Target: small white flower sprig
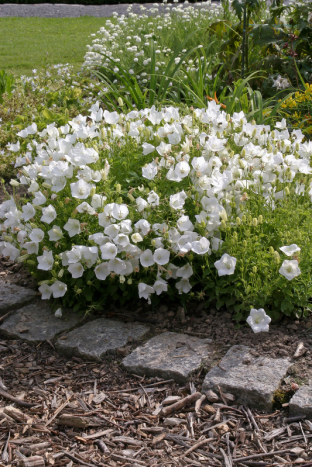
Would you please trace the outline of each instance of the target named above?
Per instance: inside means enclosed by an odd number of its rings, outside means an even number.
[[[48,278],[41,283],[40,290],[43,299],[62,298],[68,292],[77,291],[76,279],[92,285],[94,281],[117,280],[126,287],[138,286],[138,295],[150,301],[152,294],[159,295],[173,289],[179,294],[188,294],[200,276],[202,265],[207,264],[212,254],[216,279],[237,274],[238,259],[223,250],[222,229],[234,221],[238,225],[242,222],[244,205],[248,197],[245,190],[252,189],[274,210],[276,202],[286,196],[290,186],[298,186],[296,177],[309,176],[312,170],[309,164],[312,151],[311,143],[302,143],[303,135],[298,129],[290,135],[287,129],[273,131],[267,126],[248,123],[242,112],[228,116],[213,100],[207,108],[194,110],[192,114],[180,115],[179,109],[174,107],[134,110],[126,114],[103,111],[98,102],[91,106],[89,117],[80,115],[59,129],[53,123],[40,133],[19,133],[17,157],[15,166],[19,169],[17,179],[12,183],[26,186],[31,197],[21,206],[12,198],[0,205],[1,232],[0,253],[14,260],[24,261],[39,272],[43,271]],[[291,281],[301,273],[296,258],[283,262],[279,272]],[[292,256],[300,250],[295,244],[280,248],[287,256]],[[251,225],[257,226],[257,219],[252,219]]]

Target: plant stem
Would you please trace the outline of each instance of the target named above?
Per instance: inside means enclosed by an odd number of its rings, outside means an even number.
[[[245,51],[246,33],[247,15],[247,0],[245,0],[244,6],[243,21],[243,34],[242,53],[242,64],[241,75],[242,79],[244,78],[244,74],[245,58]]]

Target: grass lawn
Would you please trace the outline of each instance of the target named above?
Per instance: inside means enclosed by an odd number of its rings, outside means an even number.
[[[90,34],[95,33],[99,28],[105,24],[106,18],[85,17],[73,18],[39,18],[35,17],[25,18],[13,17],[15,18],[0,18],[0,34],[2,38],[0,42],[0,69],[13,72],[19,75],[25,74],[28,75],[32,74],[32,68],[41,69],[47,64],[67,63],[78,66],[82,64],[84,55],[86,51],[86,45],[91,43]]]

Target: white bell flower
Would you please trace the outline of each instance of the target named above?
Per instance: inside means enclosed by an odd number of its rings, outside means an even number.
[[[106,260],[110,260],[115,258],[117,254],[117,247],[113,243],[109,242],[101,246],[100,247],[101,252],[102,256],[102,259]]]
[[[83,273],[84,273],[84,269],[81,263],[77,262],[74,263],[69,265],[71,266],[68,267],[68,271],[72,274],[72,278],[78,278],[82,277]]]
[[[219,277],[220,276],[226,275],[230,275],[234,274],[236,264],[237,260],[236,258],[231,256],[226,253],[220,258],[220,259],[213,264],[217,268]]]
[[[154,288],[156,294],[159,295],[163,292],[167,292],[168,288],[168,285],[166,281],[162,279],[159,278],[158,281],[157,279],[153,285],[153,289]]]
[[[116,204],[114,203],[113,209],[112,211],[112,215],[116,220],[120,220],[124,219],[128,216],[129,212],[128,208],[126,204],[120,204],[122,205]]]
[[[45,270],[47,271],[52,269],[54,261],[52,251],[48,251],[44,250],[42,256],[38,256],[37,258],[38,262],[38,269]]]
[[[140,262],[143,267],[148,267],[152,266],[155,262],[152,251],[149,249],[147,249],[141,253],[140,258]]]
[[[94,270],[97,279],[101,280],[105,280],[109,275],[111,271],[109,267],[108,262],[106,262],[98,265]]]
[[[55,208],[51,205],[50,205],[47,207],[42,209],[42,212],[43,214],[41,218],[41,221],[45,223],[50,224],[57,216],[57,214]]]
[[[108,264],[111,271],[119,275],[123,274],[126,271],[127,267],[126,263],[122,260],[119,258],[115,257],[115,258],[110,260]]]
[[[179,210],[183,208],[187,196],[183,189],[183,191],[170,196],[169,204],[171,208],[172,208],[175,210]]]
[[[301,251],[301,248],[295,244],[290,244],[292,245],[280,247],[280,250],[285,254],[288,256],[293,256],[296,252]]]
[[[30,240],[31,240],[36,243],[38,243],[42,241],[44,237],[44,231],[41,229],[33,229],[29,235]]]
[[[107,197],[102,195],[96,194],[95,193],[92,197],[91,205],[94,209],[98,209],[104,207],[105,202],[107,198]]]
[[[68,263],[70,264],[74,264],[79,262],[81,259],[81,253],[78,248],[73,247],[72,250],[68,251],[65,253],[68,259]]]
[[[144,142],[142,146],[143,148],[143,155],[147,155],[153,152],[154,150],[155,152],[155,146],[154,146],[150,144],[145,142],[145,144]]]
[[[91,186],[86,182],[82,179],[81,179],[76,182],[70,184],[71,192],[73,197],[75,198],[82,199],[87,199],[90,194],[91,190]]]
[[[48,231],[49,239],[50,241],[54,241],[56,242],[60,240],[62,238],[63,234],[61,228],[55,225],[54,225],[51,230]]]
[[[32,203],[34,206],[38,206],[44,204],[46,202],[46,198],[41,191],[39,191],[34,193],[35,198]]]
[[[150,224],[147,220],[143,219],[140,219],[134,226],[136,231],[138,231],[144,236],[148,234],[150,230],[151,225]]]
[[[33,193],[39,190],[39,184],[36,182],[35,181],[31,181],[31,183],[27,191],[31,193]]]
[[[155,207],[159,205],[159,197],[157,193],[155,193],[152,189],[149,194],[147,200],[148,203],[153,207]]]
[[[251,309],[250,314],[250,315],[247,319],[247,323],[251,326],[252,330],[256,333],[261,332],[268,332],[269,330],[269,323],[271,322],[271,318],[266,314],[264,309],[260,308],[262,309]]]
[[[296,260],[284,260],[279,271],[279,273],[285,277],[286,279],[291,280],[301,274],[301,270],[300,270],[298,261]]]
[[[115,244],[121,246],[123,248],[125,248],[130,242],[128,235],[124,234],[118,234],[113,240]]]
[[[68,233],[70,237],[72,237],[80,233],[81,232],[80,223],[79,221],[75,219],[69,218],[67,222],[64,226],[64,228]]]
[[[59,298],[64,296],[67,290],[67,285],[64,283],[60,281],[56,281],[50,287],[54,298]]]
[[[189,172],[190,172],[190,168],[189,164],[185,161],[180,161],[175,167],[175,169],[174,169],[177,176],[182,179],[188,176]]]
[[[142,198],[143,197],[139,197],[137,198],[136,199],[137,211],[140,212],[142,212],[146,207],[147,209],[148,205],[147,201]]]
[[[175,285],[175,286],[178,290],[180,295],[181,294],[184,293],[188,293],[191,289],[192,288],[191,284],[190,284],[188,279],[183,278],[178,282]]]
[[[62,318],[62,310],[63,309],[59,308],[55,311],[54,316],[57,318]]]
[[[184,215],[180,217],[177,222],[177,225],[178,229],[182,232],[195,230],[192,222],[190,221],[189,216]]]
[[[156,264],[160,265],[164,265],[169,263],[170,257],[170,252],[167,250],[163,248],[157,248],[154,253],[153,257]]]
[[[131,239],[133,243],[138,243],[142,241],[143,241],[143,237],[138,233],[134,233],[133,235],[132,233]]]
[[[27,221],[34,217],[36,213],[36,211],[32,204],[28,203],[22,207],[23,215],[24,216],[22,216],[25,221]]]
[[[120,233],[126,234],[128,235],[132,233],[133,231],[132,226],[131,228],[132,221],[129,219],[128,219],[120,222],[119,227],[120,225]]]
[[[87,213],[93,215],[95,212],[94,208],[90,206],[87,202],[84,202],[82,203],[76,207],[77,211],[80,213]]]
[[[155,292],[154,288],[144,283],[139,283],[138,286],[139,298],[144,298],[149,301],[147,302],[150,304],[151,304],[150,295],[154,293],[156,293]]]
[[[26,248],[28,254],[38,254],[39,248],[39,242],[38,242],[30,241],[32,242],[28,242],[24,243],[23,248]],[[2,253],[3,255],[3,252]]]
[[[50,298],[52,294],[51,287],[47,284],[42,284],[39,288],[39,290],[41,294],[41,299],[43,300],[48,299],[46,300],[50,299]]]
[[[104,229],[105,236],[106,235],[107,235],[112,239],[116,237],[119,234],[120,230],[120,225],[116,224],[112,224],[108,226]]]
[[[188,263],[182,267],[178,268],[176,272],[176,277],[180,277],[184,279],[186,279],[190,278],[193,274],[193,270],[192,266]]]
[[[158,170],[158,168],[156,164],[152,162],[143,167],[142,168],[142,176],[147,179],[149,180],[153,180],[157,174]]]
[[[210,243],[208,239],[205,237],[201,237],[200,240],[192,242],[192,251],[196,253],[197,254],[202,255],[208,252],[209,252]]]

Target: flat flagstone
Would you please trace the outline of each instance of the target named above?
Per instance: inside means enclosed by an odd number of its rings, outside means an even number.
[[[0,316],[5,315],[8,311],[22,307],[26,305],[32,301],[36,295],[36,291],[28,288],[18,286],[13,284],[7,283],[0,281]]]
[[[231,347],[218,366],[213,367],[206,376],[203,384],[202,391],[214,390],[218,393],[218,385],[225,392],[235,395],[235,403],[242,404],[262,410],[267,411],[272,409],[274,393],[279,387],[282,380],[286,375],[288,369],[292,364],[289,358],[278,358],[274,359],[259,355],[258,357],[252,356],[251,349],[246,346],[235,345]]]
[[[62,332],[74,328],[79,322],[79,317],[76,315],[65,315],[64,319],[56,318],[53,313],[49,304],[40,302],[38,303],[31,304],[13,312],[4,322],[0,327],[1,334],[10,338],[20,338],[26,341],[33,342],[39,342],[53,339]]]
[[[99,361],[108,353],[114,352],[119,348],[124,346],[128,343],[142,338],[149,330],[147,326],[135,323],[125,323],[118,321],[111,320],[103,318],[100,318],[85,324],[79,328],[67,334],[66,339],[58,339],[56,346],[59,351],[68,355],[76,355],[85,358]]]
[[[199,369],[203,362],[208,359],[211,353],[210,348],[211,339],[202,339],[187,335],[171,332],[165,332],[148,340],[144,345],[137,348],[130,354],[122,360],[122,366],[128,371],[138,375],[157,376],[167,379],[173,379],[179,382],[185,382],[191,375],[195,371]]]
[[[310,380],[308,385],[301,386],[291,399],[289,403],[289,411],[290,415],[294,416],[305,415],[307,419],[312,419],[312,380]]]

